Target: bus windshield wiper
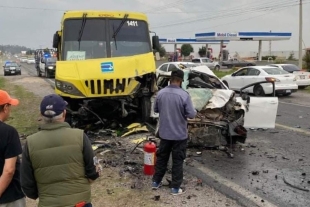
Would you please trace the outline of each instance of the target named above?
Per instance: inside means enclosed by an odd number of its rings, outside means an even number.
[[[113,33],[112,37],[114,40],[116,49],[117,51],[116,37],[119,32],[127,19],[129,15],[127,14],[125,14],[120,24],[116,30],[114,30],[114,23],[113,26]]]
[[[82,17],[82,23],[79,33],[78,41],[79,45],[79,52],[80,50],[80,45],[81,39],[83,35],[84,30],[86,22],[86,19],[87,13],[84,13]]]

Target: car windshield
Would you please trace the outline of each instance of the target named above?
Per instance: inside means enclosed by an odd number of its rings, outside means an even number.
[[[202,59],[201,58],[202,62],[207,63],[208,62],[212,62],[207,59]]]
[[[137,55],[152,52],[150,41],[148,26],[146,22],[141,20],[127,19],[114,38],[113,35],[116,31],[121,23],[123,19],[87,18],[80,43],[78,40],[82,22],[82,18],[78,19],[69,19],[64,21],[63,37],[63,51],[62,55],[64,60],[78,60],[93,59],[111,57],[117,57]]]
[[[264,68],[263,70],[267,73],[271,75],[275,75],[288,74],[288,72],[284,70],[282,70],[278,68]]]
[[[47,58],[46,61],[48,63],[54,63],[58,60],[55,58]]]
[[[6,65],[4,66],[9,67],[17,67],[19,66],[15,63],[6,63]]]
[[[282,65],[282,67],[285,71],[292,72],[297,71],[301,71],[298,66],[291,64],[293,65]]]

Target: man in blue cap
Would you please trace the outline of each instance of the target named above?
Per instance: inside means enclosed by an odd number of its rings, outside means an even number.
[[[21,187],[28,198],[35,199],[39,198],[39,206],[61,206],[65,207],[82,206],[88,207],[91,206],[91,190],[90,183],[99,177],[99,173],[94,164],[94,153],[90,141],[81,129],[72,129],[69,124],[65,122],[66,110],[67,102],[60,96],[53,94],[44,97],[40,106],[40,110],[43,117],[44,124],[40,126],[40,131],[28,137],[23,152],[21,170]]]

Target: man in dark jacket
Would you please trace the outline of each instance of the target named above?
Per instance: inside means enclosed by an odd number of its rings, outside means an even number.
[[[176,195],[181,194],[185,191],[180,187],[183,180],[183,163],[186,156],[187,141],[188,137],[187,124],[187,119],[195,117],[197,112],[194,108],[189,94],[181,88],[182,80],[183,82],[184,73],[181,69],[180,70],[172,71],[170,85],[159,91],[154,104],[154,111],[159,114],[159,136],[161,139],[159,148],[156,154],[157,158],[156,160],[155,171],[153,178],[152,188],[156,189],[160,187],[162,179],[165,175],[171,151],[172,153],[172,173],[171,194]]]
[[[91,144],[88,138],[81,129],[72,129],[68,123],[64,122],[66,114],[66,102],[59,96],[54,94],[44,97],[40,106],[41,113],[44,119],[44,124],[40,126],[40,131],[28,137],[24,148],[21,169],[21,182],[22,188],[28,198],[35,199],[39,198],[39,207],[52,206],[71,207],[82,204],[78,206],[91,206],[91,190],[90,183],[99,177],[99,175],[94,164],[95,159]]]
[[[17,130],[13,127],[9,125],[4,123],[8,119],[10,115],[11,110],[11,106],[15,106],[19,104],[19,101],[10,97],[6,91],[0,90],[0,207],[25,207],[26,205],[25,197],[22,191],[20,183],[20,160],[18,156],[22,153],[22,149],[19,137]]]

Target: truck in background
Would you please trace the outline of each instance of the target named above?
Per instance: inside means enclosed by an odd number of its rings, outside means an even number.
[[[68,103],[68,107],[66,120],[71,126],[80,128],[86,126],[90,123],[109,124],[113,119],[117,122],[132,118],[139,117],[142,122],[150,120],[151,104],[151,97],[157,89],[156,82],[156,68],[153,50],[159,50],[159,40],[158,36],[154,35],[151,42],[148,20],[145,14],[133,12],[113,11],[86,11],[68,11],[64,13],[61,23],[61,29],[54,34],[53,41],[53,48],[57,48],[57,58],[55,80],[55,93],[63,97]]]

